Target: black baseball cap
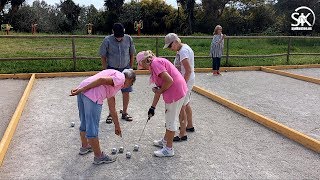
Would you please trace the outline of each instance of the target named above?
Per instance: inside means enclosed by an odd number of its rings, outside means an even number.
[[[118,38],[123,37],[125,32],[125,30],[124,26],[120,23],[116,23],[114,24],[112,29],[115,37]]]

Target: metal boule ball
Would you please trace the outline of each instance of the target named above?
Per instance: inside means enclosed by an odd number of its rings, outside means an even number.
[[[119,149],[119,153],[123,153],[124,151],[124,147],[120,147]]]
[[[117,152],[117,148],[112,148],[111,152],[113,153],[111,154],[116,154]]]
[[[138,145],[134,145],[134,151],[138,151],[139,150],[139,146]]]
[[[129,158],[127,159],[131,158],[131,153],[129,152],[126,153],[126,158]]]

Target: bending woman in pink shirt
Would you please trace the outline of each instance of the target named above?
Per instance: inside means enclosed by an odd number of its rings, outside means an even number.
[[[77,95],[78,106],[79,112],[80,122],[80,136],[82,145],[79,154],[84,155],[94,151],[94,164],[110,163],[116,161],[116,157],[111,157],[105,154],[101,151],[98,137],[100,116],[103,102],[104,99],[108,99],[109,110],[111,114],[115,127],[115,134],[121,136],[121,130],[118,119],[115,106],[115,99],[113,98],[117,92],[124,88],[130,87],[135,82],[136,76],[133,70],[129,69],[124,70],[122,73],[115,70],[109,69],[100,72],[82,81],[78,87],[71,90],[71,96]]]
[[[158,157],[169,157],[174,155],[173,143],[173,139],[176,131],[178,130],[177,125],[179,121],[179,114],[186,94],[188,90],[186,82],[181,74],[171,62],[166,59],[157,57],[150,51],[147,51],[143,51],[138,53],[136,57],[138,65],[138,67],[149,70],[151,74],[150,78],[150,82],[156,84],[157,88],[153,88],[153,92],[155,93],[152,105],[148,112],[148,116],[150,117],[154,116],[156,107],[160,97],[162,94],[165,105],[165,109],[166,131],[164,137],[160,140],[155,140],[154,145],[163,148],[158,151],[154,151],[154,155]]]

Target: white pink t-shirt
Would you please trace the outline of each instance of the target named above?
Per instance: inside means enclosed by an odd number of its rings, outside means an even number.
[[[83,94],[94,102],[96,102],[99,104],[103,104],[103,100],[107,98],[110,98],[116,95],[117,92],[123,88],[125,80],[125,75],[122,73],[116,70],[111,69],[107,69],[100,72],[82,81],[78,87],[79,88],[83,87],[100,78],[104,78],[111,77],[113,80],[114,86],[108,85],[101,85],[83,92]]]
[[[174,64],[176,67],[181,73],[184,76],[186,72],[185,68],[182,63],[183,60],[188,59],[191,68],[191,72],[189,80],[188,79],[187,86],[190,91],[191,91],[193,86],[195,82],[194,64],[194,53],[192,49],[187,44],[183,44],[180,50],[178,51],[177,52],[176,57],[174,61]]]
[[[155,57],[152,62],[150,66],[151,71],[151,75],[150,80],[158,86],[160,87],[162,86],[164,82],[159,76],[162,72],[167,72],[173,79],[173,84],[161,95],[163,95],[163,99],[165,103],[170,104],[179,100],[185,96],[188,90],[187,85],[184,78],[174,65],[171,62],[164,58],[161,58]]]

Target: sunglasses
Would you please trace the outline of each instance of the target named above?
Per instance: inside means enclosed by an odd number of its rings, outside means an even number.
[[[171,48],[173,43],[173,42],[169,44],[168,48]]]

